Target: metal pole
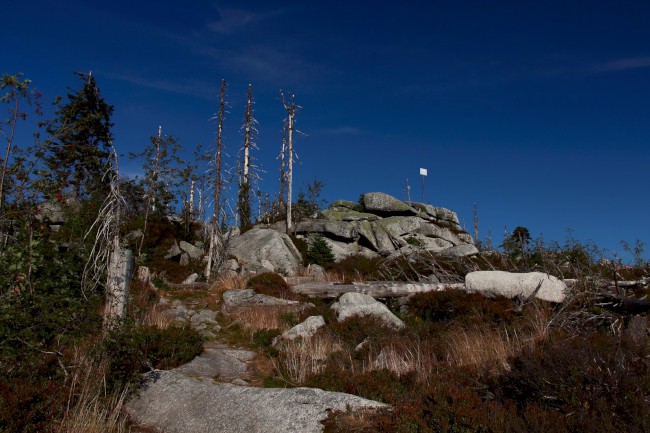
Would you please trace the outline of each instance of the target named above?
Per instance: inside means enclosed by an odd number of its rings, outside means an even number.
[[[408,177],[407,176],[406,181],[407,194],[409,205],[411,201],[410,192],[410,186],[408,181]]]
[[[420,174],[422,178],[422,195],[421,200],[423,204],[424,202],[424,181],[425,175],[426,177],[428,173],[427,169],[423,168],[420,168]]]
[[[422,177],[422,198],[421,200],[423,204],[424,202],[424,180],[425,176],[424,175],[420,176]]]

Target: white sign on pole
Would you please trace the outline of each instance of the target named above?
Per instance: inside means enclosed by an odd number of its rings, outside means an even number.
[[[424,168],[420,168],[420,175],[425,176],[427,176],[428,170]]]

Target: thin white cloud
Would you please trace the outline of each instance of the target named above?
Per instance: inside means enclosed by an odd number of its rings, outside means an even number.
[[[311,81],[316,77],[321,77],[325,74],[325,70],[321,65],[308,63],[297,53],[281,50],[271,46],[257,45],[239,49],[223,50],[205,46],[195,46],[194,51],[199,54],[216,60],[222,68],[231,73],[250,78],[258,82],[264,82],[282,87],[290,86],[294,87]]]
[[[594,72],[598,73],[602,73],[624,71],[634,69],[650,68],[650,56],[643,57],[636,57],[624,58],[611,61],[594,66]]]
[[[281,14],[281,10],[266,12],[254,12],[241,9],[234,9],[217,7],[217,11],[219,15],[219,19],[208,24],[208,29],[213,32],[225,35],[229,35],[237,32],[252,24],[261,22]]]
[[[133,74],[117,74],[107,73],[106,75],[110,78],[127,82],[139,86],[155,89],[187,96],[197,97],[203,99],[210,100],[214,99],[217,91],[215,87],[209,85],[198,81],[176,82],[165,80],[145,78],[141,76]]]

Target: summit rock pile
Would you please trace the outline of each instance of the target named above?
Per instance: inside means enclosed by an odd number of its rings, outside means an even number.
[[[364,195],[359,203],[343,200],[334,201],[323,213],[323,218],[301,221],[296,226],[295,233],[306,237],[314,233],[320,233],[329,244],[337,260],[356,254],[389,256],[399,254],[407,254],[417,250],[446,253],[461,256],[472,255],[478,253],[471,236],[461,228],[456,213],[448,209],[415,202],[404,202],[384,193],[372,192]]]

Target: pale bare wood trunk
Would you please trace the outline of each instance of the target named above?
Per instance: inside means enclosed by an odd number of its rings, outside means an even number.
[[[131,278],[133,270],[133,255],[131,250],[122,250],[119,245],[115,245],[111,254],[108,270],[108,274],[106,292],[106,301],[104,315],[104,329],[111,329],[121,325],[126,317],[127,309],[127,304]]]
[[[352,292],[364,293],[376,298],[401,297],[417,293],[423,293],[448,290],[453,289],[463,289],[465,284],[459,283],[450,284],[418,283],[400,283],[384,282],[385,283],[351,284],[306,283],[295,285],[290,288],[292,292],[318,298],[335,298],[345,293]]]
[[[293,153],[293,120],[294,114],[292,110],[289,114],[288,127],[288,153],[287,190],[287,233],[291,235],[293,231],[292,222],[292,187]]]
[[[222,140],[223,122],[225,115],[225,92],[227,84],[225,80],[222,79],[219,103],[219,108],[217,122],[217,146],[214,161],[215,165],[214,182],[214,204],[211,227],[207,262],[204,273],[207,280],[209,281],[211,277],[214,263],[220,263],[222,258],[217,256],[220,250],[220,233],[219,220],[221,213],[221,201],[222,179],[221,173],[222,157],[222,150],[223,144]]]
[[[292,189],[293,167],[294,152],[293,145],[293,140],[295,117],[297,111],[300,107],[295,104],[295,99],[294,95],[291,95],[289,104],[287,103],[283,92],[281,92],[284,107],[287,112],[286,127],[286,135],[287,169],[286,176],[287,198],[287,216],[286,220],[287,230],[287,234],[291,235],[293,231],[292,210]],[[284,151],[284,141],[283,143],[283,153]]]

